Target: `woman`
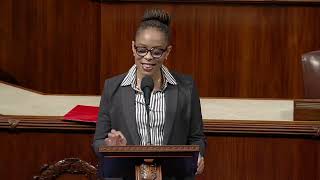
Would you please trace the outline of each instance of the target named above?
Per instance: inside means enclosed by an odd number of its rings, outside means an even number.
[[[163,64],[172,50],[170,43],[170,17],[166,12],[156,9],[151,10],[147,10],[136,32],[135,39],[132,43],[132,50],[135,63],[127,73],[106,80],[103,93],[100,104],[100,110],[94,140],[94,148],[97,153],[99,147],[104,144],[109,145],[170,145],[180,145],[195,144],[200,146],[200,155],[198,161],[198,166],[197,173],[201,174],[204,168],[204,156],[206,141],[203,132],[202,118],[198,92],[191,77],[169,71]],[[150,100],[150,119],[148,122],[143,93],[141,89],[141,82],[144,76],[149,76],[153,78],[154,86]],[[148,127],[150,131],[148,134]]]

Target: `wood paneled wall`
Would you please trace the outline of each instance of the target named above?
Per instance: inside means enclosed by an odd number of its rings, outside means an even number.
[[[205,172],[202,176],[203,179],[228,180],[284,180],[282,179],[299,180],[305,179],[312,180],[318,180],[320,174],[318,170],[320,161],[319,154],[320,147],[319,140],[305,139],[280,138],[264,137],[245,137],[223,136],[208,136],[208,154]]]
[[[92,149],[91,150],[92,135],[87,133],[77,133],[75,132],[69,133],[41,131],[38,130],[26,132],[16,132],[8,133],[1,131],[0,134],[0,139],[3,147],[0,152],[0,171],[1,179],[12,180],[29,180],[33,179],[33,176],[40,175],[41,167],[46,164],[51,165],[65,158],[79,158],[96,166],[97,165],[97,161]]]
[[[2,0],[0,4],[0,39],[0,69],[10,72],[23,86],[48,93],[68,93],[99,94],[102,87],[104,79],[127,71],[133,63],[131,44],[139,20],[146,8],[155,7],[164,8],[173,15],[172,29],[173,33],[172,43],[174,47],[171,55],[166,63],[168,67],[182,73],[191,74],[197,82],[201,96],[216,97],[273,98],[303,98],[302,75],[300,60],[301,54],[310,51],[320,49],[320,4],[296,3],[283,3],[271,2],[267,3],[221,2],[194,3],[150,2],[109,2],[99,3],[89,0],[72,0],[68,1],[56,0],[32,0],[24,2],[13,2],[9,0]]]
[[[100,65],[100,4],[89,0],[36,0],[20,1],[2,0],[0,3],[0,62],[0,70],[7,72],[17,80],[22,86],[44,92],[53,93],[71,93],[96,94],[100,92],[99,87],[100,78],[98,73]]]
[[[171,68],[184,73],[192,74],[196,80],[201,96],[228,97],[257,97],[280,98],[293,98],[302,97],[302,86],[300,58],[302,53],[320,48],[320,33],[320,7],[288,6],[238,4],[144,4],[136,5],[124,3],[120,4],[102,4],[101,10],[102,32],[102,70],[101,77],[108,77],[124,71],[133,63],[130,45],[133,38],[133,33],[144,10],[150,7],[158,7],[163,8],[170,12],[173,16],[172,26],[173,30],[173,51],[166,64]]]

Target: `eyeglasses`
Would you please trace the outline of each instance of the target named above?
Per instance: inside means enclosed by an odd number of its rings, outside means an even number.
[[[151,56],[156,59],[157,59],[161,58],[163,54],[166,50],[166,49],[157,48],[153,48],[149,49],[145,47],[142,47],[134,46],[136,51],[136,54],[141,57],[143,57],[147,55],[149,51],[151,55]]]

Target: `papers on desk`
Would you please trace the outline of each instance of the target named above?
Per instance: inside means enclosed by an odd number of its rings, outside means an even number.
[[[74,121],[85,122],[96,123],[98,117],[99,107],[93,106],[78,105],[72,109],[66,114],[64,116],[64,120]]]

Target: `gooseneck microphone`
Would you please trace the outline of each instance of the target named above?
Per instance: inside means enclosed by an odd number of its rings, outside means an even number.
[[[150,101],[151,93],[154,87],[154,83],[152,77],[148,76],[144,76],[141,82],[141,89],[142,89],[145,101],[145,105],[147,116],[147,134],[148,136],[147,145],[151,145],[151,141],[150,124],[150,117],[149,113],[150,111],[149,104],[150,106]]]

